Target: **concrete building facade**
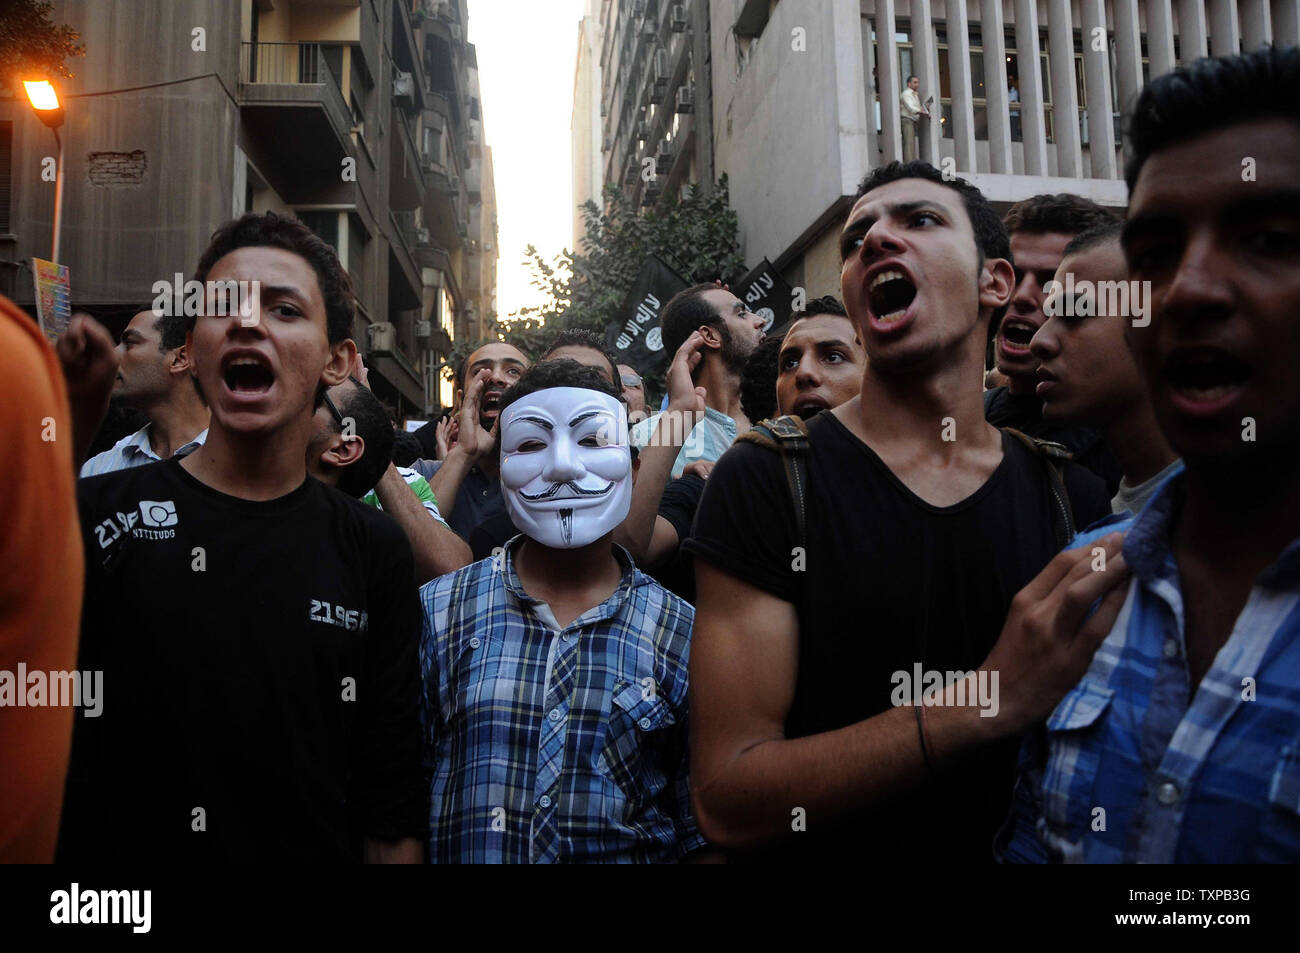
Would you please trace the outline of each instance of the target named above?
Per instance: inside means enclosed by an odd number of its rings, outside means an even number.
[[[602,202],[603,177],[601,93],[601,74],[600,63],[601,43],[600,14],[603,0],[586,0],[586,9],[579,23],[575,65],[571,133],[573,227],[571,249],[581,250],[581,243],[586,233],[581,207],[590,200],[599,206]]]
[[[696,0],[685,4],[600,0],[603,175],[647,207],[687,182],[709,183],[726,173],[747,263],[768,258],[791,286],[811,296],[840,293],[837,237],[859,182],[870,169],[902,157],[899,97],[910,74],[918,75],[922,101],[933,97],[932,118],[918,124],[919,157],[974,182],[1000,210],[1039,192],[1073,192],[1118,209],[1126,204],[1121,118],[1147,80],[1200,57],[1300,42],[1300,0]],[[694,113],[672,113],[676,95],[694,103]]]
[[[793,287],[805,289],[809,297],[838,293],[840,264],[836,240],[859,182],[869,169],[902,157],[898,98],[910,73],[919,76],[921,100],[934,96],[933,119],[919,122],[919,157],[974,182],[1000,209],[1037,193],[1068,191],[1116,208],[1126,205],[1121,117],[1146,81],[1200,56],[1250,50],[1268,42],[1289,46],[1300,41],[1300,0],[758,0],[711,0],[715,165],[728,175],[747,261],[768,257]]]
[[[190,273],[214,228],[242,212],[273,209],[295,214],[335,248],[356,289],[358,310],[353,336],[366,356],[376,392],[406,416],[426,415],[440,404],[439,368],[457,336],[477,334],[483,298],[494,294],[495,254],[470,227],[491,163],[481,143],[481,114],[472,84],[474,50],[464,42],[465,0],[192,0],[59,0],[52,17],[79,30],[87,55],[68,63],[76,78],[58,84],[66,105],[62,263],[69,265],[74,304],[101,313],[121,313],[122,307],[151,301],[154,283]],[[0,290],[30,309],[33,299],[30,258],[49,256],[54,187],[39,174],[54,140],[23,101],[0,102],[0,283]]]
[[[616,183],[642,208],[653,207],[693,184],[709,190],[714,180],[712,85],[710,77],[710,9],[708,0],[599,0],[601,154],[603,159],[602,182]]]

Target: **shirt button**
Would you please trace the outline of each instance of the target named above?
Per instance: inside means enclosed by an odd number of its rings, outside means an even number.
[[[1176,786],[1173,783],[1167,782],[1159,786],[1157,793],[1157,799],[1162,805],[1169,806],[1174,804],[1178,800],[1179,792]]]
[[[567,633],[561,635],[561,641],[567,643],[570,639],[570,635]]]
[[[1179,647],[1177,641],[1171,638],[1165,641],[1163,650],[1165,658],[1173,658],[1177,656],[1179,652]]]
[[[548,795],[542,795],[538,801],[539,806],[543,808],[549,808],[552,802]]]
[[[481,640],[477,637],[473,637],[469,640],[469,644],[471,648],[478,648],[481,644]]]
[[[649,730],[651,726],[651,720],[647,717],[642,717],[638,723],[641,729],[645,730]]]
[[[561,718],[560,712],[556,709],[552,709],[549,713],[549,718],[552,722],[556,722]]]

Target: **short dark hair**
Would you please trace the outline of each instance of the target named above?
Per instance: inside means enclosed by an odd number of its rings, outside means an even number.
[[[717,309],[702,297],[705,292],[720,290],[719,286],[713,283],[699,283],[679,292],[670,299],[661,312],[660,317],[663,351],[670,362],[685,341],[701,326],[725,327],[724,319]]]
[[[499,405],[502,416],[507,407],[518,400],[540,390],[561,387],[577,387],[595,390],[623,401],[621,388],[605,380],[595,369],[581,364],[569,358],[561,358],[550,361],[544,361],[532,366],[512,385],[502,395]]]
[[[1127,126],[1128,158],[1124,174],[1130,196],[1144,163],[1156,152],[1229,126],[1262,119],[1279,118],[1300,122],[1300,46],[1284,48],[1268,47],[1241,55],[1201,59],[1153,79],[1139,94]]]
[[[776,384],[779,372],[779,355],[783,341],[781,337],[767,337],[750,355],[741,374],[739,394],[742,412],[753,423],[776,416],[777,405],[776,394]]]
[[[788,324],[813,316],[826,314],[838,316],[847,317],[847,311],[839,300],[830,294],[807,302],[804,310],[793,313]]]
[[[1114,218],[1111,222],[1096,226],[1075,236],[1066,246],[1063,253],[1063,258],[1089,249],[1107,242],[1119,242],[1123,229],[1123,222]]]
[[[854,204],[872,190],[901,179],[916,178],[937,183],[951,189],[960,195],[975,236],[975,244],[981,268],[986,259],[1003,259],[1012,262],[1008,232],[1001,219],[979,189],[963,178],[955,176],[947,177],[929,163],[918,161],[901,162],[895,161],[871,171],[862,181],[854,198]],[[990,339],[1006,311],[1008,305],[1003,305],[992,312],[989,328]]]
[[[913,178],[929,181],[948,187],[960,195],[975,235],[975,242],[981,265],[986,258],[1011,259],[1008,232],[992,206],[979,189],[961,177],[947,177],[932,165],[922,161],[899,162],[895,161],[871,171],[862,181],[854,198],[854,203],[873,190],[896,181]]]
[[[1008,233],[1047,234],[1051,233],[1078,235],[1093,228],[1117,221],[1116,216],[1104,207],[1083,197],[1068,193],[1036,195],[1015,204],[1007,211],[1004,222]]]
[[[545,360],[557,350],[563,347],[580,347],[594,350],[601,354],[609,364],[611,375],[611,381],[618,382],[620,378],[616,357],[607,349],[601,336],[589,330],[578,328],[570,328],[561,331],[552,341],[539,360]]]
[[[159,333],[159,351],[164,352],[184,346],[189,328],[189,320],[184,314],[164,314],[157,316],[152,328]]]
[[[523,349],[512,343],[493,338],[487,338],[474,343],[464,355],[456,364],[454,371],[457,389],[464,390],[466,386],[466,377],[470,363],[470,359],[476,351],[487,345],[498,344],[506,344],[514,348],[524,356],[526,362],[531,362],[531,356],[523,351]]]
[[[194,278],[204,284],[212,268],[219,260],[237,249],[245,247],[271,247],[290,251],[304,258],[312,267],[317,277],[326,311],[327,338],[331,345],[352,337],[355,312],[355,301],[350,278],[340,263],[334,249],[297,218],[269,211],[265,213],[250,212],[223,225],[214,232],[208,246],[201,255]],[[192,315],[187,318],[187,328],[192,329],[196,318]]]
[[[353,432],[365,442],[361,458],[340,471],[338,489],[357,499],[375,487],[392,460],[395,433],[384,405],[368,388],[350,381],[351,393],[338,404],[340,413],[353,421]],[[338,422],[331,418],[334,428],[341,432]]]
[[[421,459],[424,455],[423,446],[416,434],[403,430],[395,430],[391,462],[398,467],[408,467],[416,460]]]

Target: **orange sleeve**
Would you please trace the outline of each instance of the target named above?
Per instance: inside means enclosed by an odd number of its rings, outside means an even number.
[[[3,529],[3,545],[0,549],[0,681],[0,748],[5,766],[0,771],[0,863],[53,861],[70,748],[73,707],[17,707],[3,694],[23,691],[16,683],[21,662],[29,672],[75,671],[84,577],[83,553],[75,493],[72,425],[65,382],[56,354],[32,319],[0,295],[0,444],[6,456],[0,471],[0,525]]]

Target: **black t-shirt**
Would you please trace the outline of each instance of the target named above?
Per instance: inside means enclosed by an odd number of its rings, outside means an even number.
[[[664,587],[689,603],[695,604],[695,588],[693,562],[681,545],[690,535],[697,508],[705,486],[705,480],[694,473],[669,481],[661,497],[657,515],[667,520],[676,532],[679,543],[678,548],[659,566],[649,572]]]
[[[1123,475],[1122,468],[1099,432],[1085,427],[1063,425],[1047,421],[1042,414],[1043,401],[1034,394],[1012,394],[1006,386],[985,391],[984,398],[986,420],[994,426],[1019,430],[1029,436],[1062,444],[1071,452],[1075,461],[1101,478],[1106,483],[1109,494],[1114,497]]]
[[[59,855],[61,860],[133,859],[178,862],[343,861],[357,859],[360,838],[426,837],[429,793],[422,766],[418,654],[421,620],[410,545],[392,518],[308,477],[299,488],[273,501],[255,502],[227,496],[201,483],[173,460],[81,480],[78,491],[86,557],[86,591],[81,638],[80,669],[103,671],[103,708],[98,717],[76,716]]]
[[[1013,597],[1057,552],[1047,477],[1040,459],[1016,439],[1003,435],[1003,460],[980,489],[954,506],[939,508],[922,501],[830,412],[809,421],[807,547],[801,570],[793,506],[781,458],[776,452],[745,443],[733,444],[711,472],[686,549],[698,559],[796,606],[800,631],[796,694],[785,725],[787,737],[803,737],[852,725],[891,708],[895,672],[913,672],[918,661],[925,670],[969,672],[984,660],[1000,634]],[[907,858],[922,862],[991,861],[991,842],[1010,804],[1017,740],[983,750],[965,764],[875,812],[864,812],[830,831],[808,816],[806,828],[762,859],[856,858],[894,865]],[[1109,512],[1104,486],[1080,467],[1067,466],[1067,486],[1080,527]]]

